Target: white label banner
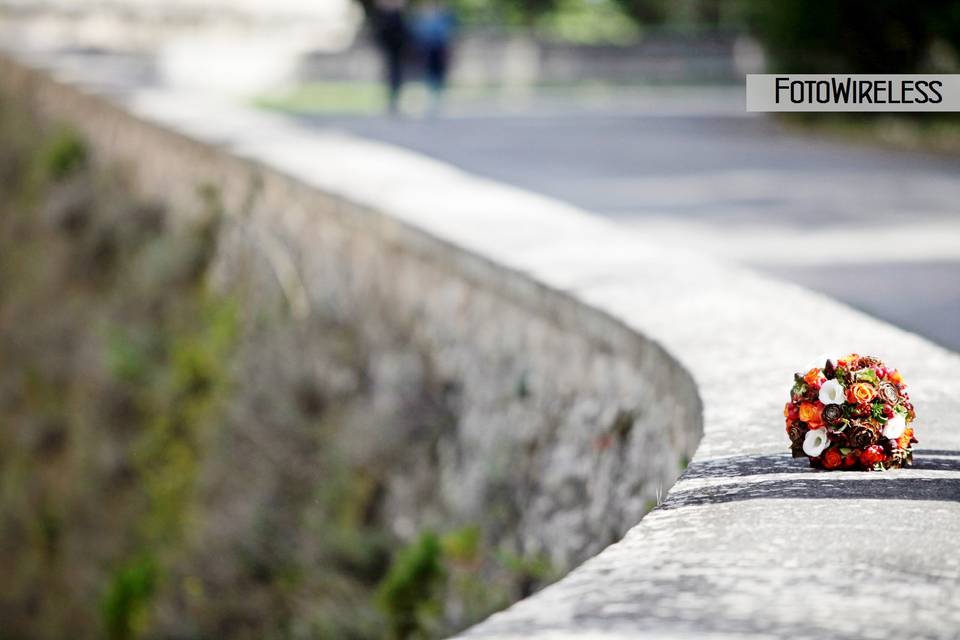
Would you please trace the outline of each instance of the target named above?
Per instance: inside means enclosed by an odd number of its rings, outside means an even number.
[[[960,74],[946,74],[849,75],[845,74],[748,74],[746,85],[746,109],[753,112],[941,112],[960,111]]]

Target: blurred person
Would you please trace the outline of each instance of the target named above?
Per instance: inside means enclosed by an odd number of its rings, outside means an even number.
[[[451,46],[457,22],[455,14],[444,2],[430,1],[424,4],[417,15],[414,27],[414,32],[423,58],[425,79],[432,96],[431,113],[435,115],[439,112],[447,80]]]
[[[374,28],[377,43],[383,56],[385,76],[388,94],[388,109],[391,114],[397,114],[404,76],[404,60],[410,38],[406,12],[406,0],[378,0],[374,17]]]

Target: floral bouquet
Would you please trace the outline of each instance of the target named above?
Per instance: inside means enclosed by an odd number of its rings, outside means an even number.
[[[796,374],[789,401],[785,406],[786,428],[794,457],[808,456],[812,467],[829,469],[878,470],[903,466],[912,462],[912,444],[916,443],[910,423],[915,420],[915,413],[899,371],[886,367],[878,358],[853,354],[835,361],[827,360],[822,368],[813,368],[804,374]]]

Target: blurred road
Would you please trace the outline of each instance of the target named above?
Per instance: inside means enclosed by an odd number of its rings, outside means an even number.
[[[301,118],[311,126],[334,128],[419,151],[462,169],[564,200],[637,229],[661,245],[690,248],[749,265],[831,296],[960,351],[960,158],[883,150],[804,138],[790,132],[768,118],[747,116],[738,101],[729,101],[724,111],[714,101],[708,111],[661,109],[645,107],[631,114],[615,109],[496,115],[462,115],[434,120],[314,116]]]

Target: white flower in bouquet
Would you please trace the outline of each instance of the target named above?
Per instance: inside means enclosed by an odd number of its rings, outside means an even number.
[[[888,420],[882,432],[884,437],[891,439],[897,439],[902,436],[906,428],[906,422],[904,416],[898,413],[894,415],[894,417]]]
[[[845,392],[843,387],[839,381],[835,379],[831,379],[824,382],[819,391],[819,401],[826,405],[833,404],[842,405],[845,401]]]
[[[805,436],[803,446],[803,450],[805,454],[811,457],[817,457],[830,445],[825,428],[819,428],[808,431]]]

